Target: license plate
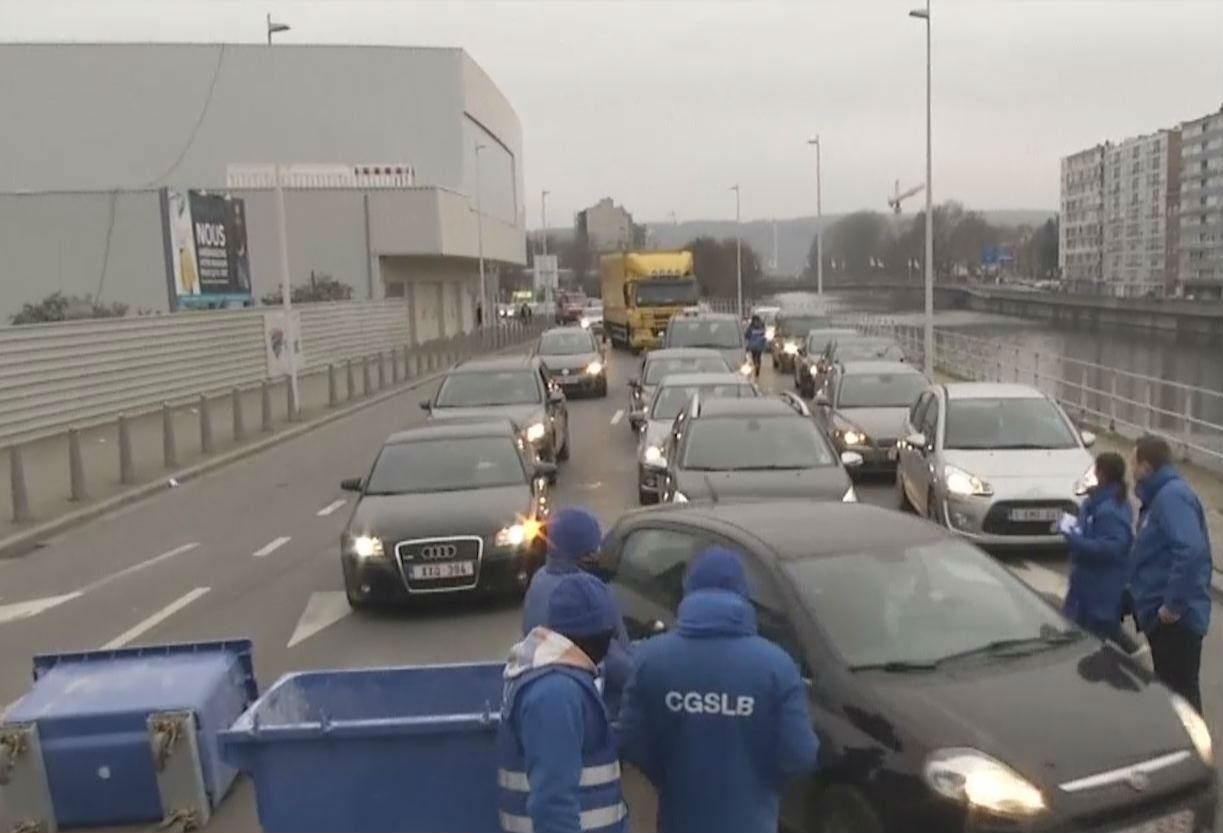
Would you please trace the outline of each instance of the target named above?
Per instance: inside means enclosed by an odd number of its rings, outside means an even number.
[[[474,562],[464,561],[458,562],[435,564],[411,565],[409,571],[410,578],[417,580],[448,579],[474,576],[475,568]]]
[[[1117,829],[1112,833],[1193,833],[1195,818],[1193,811],[1185,810],[1177,813],[1152,820],[1133,826]]]
[[[1062,512],[1060,508],[1020,508],[1010,510],[1009,515],[1009,520],[1017,522],[1052,522],[1058,520]]]

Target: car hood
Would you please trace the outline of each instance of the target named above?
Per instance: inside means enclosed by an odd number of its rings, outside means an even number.
[[[876,407],[874,408],[840,408],[837,413],[849,422],[863,430],[871,439],[897,439],[902,431],[905,418],[908,412],[908,407]]]
[[[451,419],[464,419],[505,417],[514,422],[519,428],[524,428],[534,422],[545,420],[545,410],[542,404],[526,404],[524,405],[509,405],[469,407],[434,407],[431,412],[431,418],[440,420]]]
[[[1005,763],[1042,788],[1050,800],[1068,795],[1053,788],[1067,781],[1107,771],[1180,750],[1192,749],[1187,733],[1172,708],[1167,691],[1127,658],[1089,638],[1080,643],[1031,656],[902,677],[862,672],[854,676],[861,681],[872,675],[878,684],[872,688],[884,717],[909,730],[927,753],[939,748],[964,747],[977,749]],[[1187,767],[1170,769],[1168,778],[1188,773],[1200,774],[1200,768]],[[1135,799],[1150,800],[1152,796],[1135,793]]]
[[[539,358],[548,371],[555,371],[567,369],[572,370],[581,370],[588,366],[592,361],[601,360],[601,356],[597,353],[592,351],[587,353],[556,355],[539,354]]]
[[[363,496],[357,504],[348,527],[351,534],[371,534],[390,543],[417,538],[454,535],[477,535],[488,537],[530,510],[532,495],[526,482],[507,486],[467,490],[388,496]]]
[[[1065,449],[983,450],[965,450],[945,449],[942,455],[944,462],[956,466],[993,484],[1005,483],[1006,497],[1021,497],[1029,490],[1035,496],[1048,496],[1039,494],[1052,490],[1058,495],[1071,493],[1074,485],[1092,464],[1092,457],[1084,448]]]
[[[797,470],[744,470],[723,472],[679,471],[676,488],[692,501],[707,500],[731,498],[804,498],[822,501],[841,501],[852,482],[841,466],[827,466],[818,468]]]

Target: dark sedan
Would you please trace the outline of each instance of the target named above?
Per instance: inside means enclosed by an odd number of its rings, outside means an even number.
[[[627,514],[611,529],[605,541],[600,566],[616,592],[630,637],[644,638],[673,626],[688,562],[710,544],[742,552],[760,632],[794,656],[808,687],[810,712],[821,743],[819,773],[791,785],[782,802],[784,828],[827,833],[1201,833],[1214,830],[1216,793],[1211,736],[1202,718],[1127,656],[1078,630],[1018,579],[977,548],[924,521],[877,507],[799,501],[669,505]]]
[[[823,377],[827,370],[827,360],[825,353],[829,346],[838,338],[856,336],[858,331],[847,328],[821,328],[809,332],[805,342],[800,348],[794,362],[794,376],[795,386],[802,397],[812,398],[818,388],[823,382]]]
[[[544,543],[539,528],[548,513],[547,479],[555,467],[539,462],[509,420],[431,424],[392,435],[383,445],[367,477],[342,481],[343,488],[360,494],[341,539],[341,560],[347,598],[354,609],[407,601],[414,596],[476,590],[508,591],[524,589],[542,560]]]
[[[548,330],[541,334],[534,349],[534,355],[538,358],[551,379],[568,395],[579,392],[603,397],[607,395],[608,384],[605,358],[601,346],[588,328],[561,327]]]
[[[774,336],[770,344],[773,367],[786,373],[790,372],[809,332],[815,329],[830,327],[830,322],[827,316],[804,310],[783,310],[777,314],[775,321]]]
[[[754,367],[748,358],[742,329],[738,320],[733,314],[699,312],[695,314],[673,317],[669,323],[662,342],[662,348],[706,348],[718,351],[730,367],[745,376],[752,376]]]
[[[672,348],[650,351],[643,360],[639,377],[630,381],[630,401],[629,412],[642,411],[651,400],[658,385],[665,376],[672,373],[719,372],[733,370],[720,352],[705,348]],[[630,429],[636,431],[630,419]]]
[[[850,452],[840,459],[814,424],[804,404],[791,394],[784,398],[732,399],[697,397],[676,418],[662,454],[667,462],[659,493],[662,501],[679,502],[741,498],[777,499],[789,497],[849,502],[857,499],[845,465],[858,465],[862,458]]]
[[[902,362],[862,361],[845,363],[831,370],[824,387],[815,397],[815,414],[839,452],[856,452],[863,457],[863,470],[894,472],[897,466],[899,441],[909,409],[929,384],[929,380],[914,366]]]

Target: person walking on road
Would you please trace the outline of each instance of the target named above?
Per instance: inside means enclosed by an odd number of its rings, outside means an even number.
[[[626,829],[628,809],[623,801],[616,738],[595,681],[598,667],[614,637],[617,616],[609,589],[593,575],[577,572],[564,576],[556,585],[547,604],[546,624],[532,629],[511,651],[504,672],[505,687],[498,740],[499,754],[498,792],[500,824],[505,833],[620,833]]]
[[[1118,454],[1107,452],[1098,455],[1095,464],[1097,485],[1090,491],[1081,508],[1075,525],[1061,530],[1070,551],[1071,565],[1068,589],[1063,607],[1066,616],[1097,637],[1121,644],[1122,599],[1130,572],[1130,557],[1133,541],[1133,513],[1127,499],[1124,459]]]
[[[557,586],[565,577],[593,569],[602,540],[602,534],[598,520],[588,511],[575,507],[567,507],[554,513],[546,525],[545,532],[548,550],[544,566],[535,573],[528,588],[523,605],[522,631],[525,635],[538,626],[546,623],[549,601]],[[623,690],[632,671],[632,649],[619,609],[613,596],[611,602],[615,615],[616,631],[614,640],[603,663],[603,680],[605,700],[613,720],[618,716]]]
[[[796,664],[782,649],[758,635],[744,571],[738,554],[716,546],[701,552],[686,575],[676,631],[644,641],[637,649],[635,673],[626,690],[620,725],[622,759],[638,768],[657,787],[659,803],[657,830],[661,833],[769,833],[778,830],[780,792],[789,779],[816,770],[818,743],[807,708],[807,692]]]
[[[762,355],[767,346],[766,329],[764,322],[759,315],[753,315],[745,332],[745,341],[753,363],[755,377],[758,378],[761,370]]]
[[[1133,567],[1130,586],[1135,618],[1150,644],[1156,677],[1202,712],[1199,677],[1202,643],[1210,623],[1212,558],[1208,531],[1201,501],[1172,465],[1169,445],[1163,438],[1147,435],[1138,440],[1134,451],[1136,490],[1141,506],[1132,557]]]

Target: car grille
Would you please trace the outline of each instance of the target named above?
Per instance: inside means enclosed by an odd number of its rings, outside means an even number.
[[[875,439],[874,442],[877,447],[883,449],[889,449],[897,446],[898,442],[897,438],[884,438],[882,439]]]
[[[413,593],[443,592],[472,589],[478,584],[484,544],[483,539],[477,536],[451,536],[402,541],[395,544],[395,554],[406,588]],[[412,575],[414,566],[435,565],[449,565],[470,562],[473,566],[471,575],[436,578],[417,578]]]
[[[1177,794],[1126,806],[1092,813],[1074,818],[1076,829],[1091,833],[1195,833],[1200,829],[1196,822],[1195,810],[1206,796],[1205,791],[1198,788],[1181,791]]]
[[[982,527],[984,533],[995,535],[1035,536],[1052,534],[1053,526],[1056,520],[1024,521],[1011,520],[1010,514],[1012,509],[1048,509],[1077,515],[1078,507],[1071,501],[1000,501],[991,506],[984,520]]]

